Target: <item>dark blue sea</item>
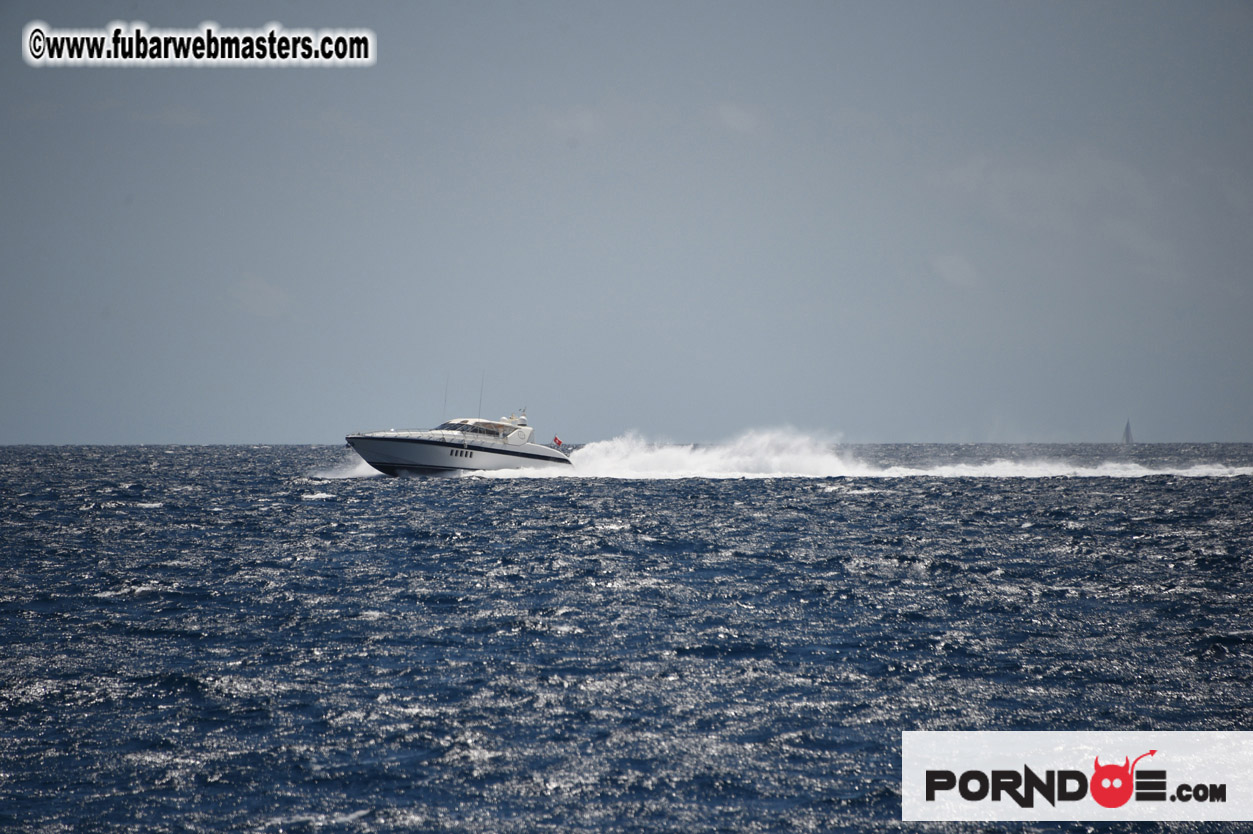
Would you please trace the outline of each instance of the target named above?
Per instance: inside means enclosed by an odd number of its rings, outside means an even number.
[[[775,432],[716,446],[657,446],[629,437],[576,450],[573,476],[398,479],[375,477],[344,447],[0,447],[0,829],[15,831],[364,831],[546,832],[903,830],[899,776],[903,729],[1253,730],[1253,445],[829,446]]]

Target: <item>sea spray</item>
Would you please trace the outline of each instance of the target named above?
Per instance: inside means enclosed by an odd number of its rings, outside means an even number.
[[[911,461],[885,460],[873,452],[884,447],[841,445],[835,440],[787,429],[753,429],[721,444],[674,444],[655,442],[633,432],[609,440],[587,443],[570,454],[574,467],[558,469],[521,469],[467,473],[475,477],[510,478],[542,478],[567,477],[649,479],[711,478],[901,478],[924,477],[963,478],[1135,478],[1166,475],[1180,477],[1234,477],[1253,474],[1253,467],[1211,462],[1173,463],[1102,458],[1100,446],[1068,446],[1019,448],[995,446],[919,446],[914,448],[936,452]],[[961,448],[963,457],[955,460],[946,453]]]
[[[727,442],[707,445],[673,445],[652,443],[635,434],[629,434],[612,440],[588,444],[572,455],[575,476],[638,478],[836,477],[860,474],[865,467],[837,452],[833,441],[785,429],[750,430]]]
[[[371,466],[354,451],[348,449],[337,463],[330,467],[317,470],[309,473],[308,477],[317,479],[330,480],[335,480],[381,476],[381,472]]]
[[[585,444],[570,454],[573,467],[560,469],[521,469],[471,473],[475,476],[502,478],[519,477],[551,478],[558,477],[653,479],[709,478],[836,477],[871,473],[867,467],[837,451],[834,440],[821,438],[787,429],[759,429],[748,431],[727,442],[711,444],[678,444],[654,442],[632,432],[607,440]]]

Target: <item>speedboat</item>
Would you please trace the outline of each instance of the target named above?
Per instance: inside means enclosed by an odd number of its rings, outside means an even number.
[[[373,431],[348,435],[345,440],[371,466],[387,475],[414,474],[439,474],[461,471],[492,470],[539,466],[570,466],[572,461],[560,449],[531,442],[533,430],[528,424],[526,415],[495,419],[461,418],[448,421],[430,430]]]

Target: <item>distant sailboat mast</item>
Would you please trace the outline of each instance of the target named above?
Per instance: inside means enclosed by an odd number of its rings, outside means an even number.
[[[1125,426],[1122,438],[1122,442],[1125,446],[1134,443],[1130,422],[1128,419]]]

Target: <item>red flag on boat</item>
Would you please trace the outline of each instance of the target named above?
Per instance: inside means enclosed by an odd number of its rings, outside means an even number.
[[[558,447],[562,446],[562,442],[559,437],[555,435],[553,439],[554,444]]]

